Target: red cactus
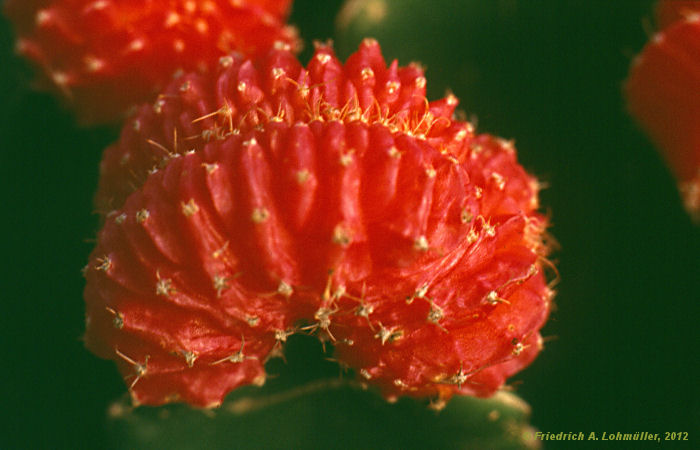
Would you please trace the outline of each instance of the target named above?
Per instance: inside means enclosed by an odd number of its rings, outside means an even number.
[[[9,0],[5,6],[5,12],[15,27],[18,37],[16,50],[40,68],[41,83],[45,88],[55,91],[63,100],[74,108],[79,119],[86,124],[117,120],[133,105],[149,100],[167,84],[176,70],[206,70],[214,66],[220,56],[235,50],[249,56],[263,55],[278,41],[297,47],[296,31],[284,24],[291,0],[139,0]]]
[[[693,15],[700,12],[700,0],[661,0],[657,3],[655,12],[656,20],[656,24],[659,29],[663,29],[680,20],[686,19]]]
[[[700,219],[700,126],[700,31],[700,13],[689,14],[656,34],[633,63],[625,88],[629,111],[644,128],[663,153],[679,181],[679,186],[687,211]]]
[[[486,135],[474,137],[471,125],[451,117],[458,101],[452,96],[428,103],[425,97],[425,77],[418,66],[385,65],[378,43],[367,39],[343,66],[328,47],[320,46],[306,69],[286,50],[276,50],[257,64],[236,57],[226,58],[219,75],[188,75],[174,81],[154,106],[145,106],[127,123],[119,143],[106,150],[97,202],[107,215],[86,271],[87,345],[101,356],[117,360],[137,402],[153,404],[179,399],[198,405],[216,405],[236,385],[264,380],[263,363],[292,332],[313,332],[334,343],[337,357],[390,397],[398,395],[433,396],[446,401],[453,393],[489,395],[536,356],[541,346],[539,333],[548,313],[552,294],[543,276],[545,218],[536,212],[538,183],[518,165],[512,144]]]

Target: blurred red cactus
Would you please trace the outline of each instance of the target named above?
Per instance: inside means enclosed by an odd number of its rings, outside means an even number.
[[[15,28],[17,36],[16,50],[39,68],[40,82],[44,88],[52,90],[66,103],[74,109],[79,120],[88,124],[119,120],[134,105],[149,100],[167,84],[176,70],[205,71],[214,68],[219,57],[235,50],[251,57],[263,55],[277,42],[283,42],[295,48],[298,44],[295,28],[284,25],[291,0],[173,0],[169,1],[147,0],[9,0],[5,6],[5,12]]]
[[[629,111],[647,132],[663,153],[678,180],[685,207],[692,216],[700,221],[700,2],[668,2],[659,4],[660,23],[666,23],[670,17],[683,16],[657,33],[634,60],[625,87]],[[690,12],[692,4],[696,6],[695,12]]]

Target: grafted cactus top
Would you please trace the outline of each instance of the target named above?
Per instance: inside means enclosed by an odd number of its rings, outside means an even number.
[[[407,395],[445,400],[455,393],[488,396],[504,384],[505,379],[531,362],[541,348],[539,331],[548,316],[552,294],[542,273],[547,249],[541,240],[547,221],[538,212],[538,184],[517,162],[512,143],[487,135],[475,135],[471,124],[453,118],[457,100],[452,96],[429,103],[425,97],[426,78],[418,65],[399,67],[396,61],[387,66],[376,41],[366,40],[343,65],[328,46],[320,45],[306,68],[289,51],[279,48],[257,63],[235,56],[222,58],[219,74],[189,74],[176,79],[154,104],[144,105],[125,125],[120,141],[105,151],[96,203],[105,220],[86,270],[87,346],[98,354],[116,361],[137,403],[157,404],[177,400],[203,406],[218,405],[229,391],[242,384],[264,382],[264,362],[278,352],[292,333],[313,333],[334,344],[336,357],[388,397]]]

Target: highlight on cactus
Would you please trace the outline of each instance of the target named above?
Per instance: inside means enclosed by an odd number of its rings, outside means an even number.
[[[672,24],[680,20],[687,19],[700,11],[700,2],[697,0],[659,0],[656,5],[655,10],[655,23],[659,29],[663,29]]]
[[[654,35],[633,62],[624,89],[629,112],[646,131],[654,143],[658,146],[676,177],[685,208],[694,219],[700,221],[700,126],[700,80],[698,76],[700,72],[700,1],[661,1],[657,6],[657,21],[663,28]]]
[[[8,0],[3,8],[17,35],[16,50],[38,69],[38,86],[53,92],[74,111],[80,122],[89,124],[118,121],[124,117],[130,107],[152,99],[171,79],[176,71],[205,71],[214,68],[219,57],[235,51],[251,57],[263,55],[275,44],[299,48],[296,28],[285,24],[292,0],[146,0],[138,1],[112,0]]]
[[[539,332],[550,311],[553,292],[546,279],[548,246],[545,241],[547,218],[538,211],[538,181],[518,164],[513,142],[476,132],[470,123],[454,118],[458,100],[452,95],[430,102],[425,98],[426,78],[417,64],[400,67],[396,61],[387,65],[377,42],[367,38],[343,65],[329,45],[319,44],[306,68],[289,49],[277,48],[256,62],[235,54],[221,58],[218,72],[184,74],[172,82],[154,103],[143,105],[125,124],[119,141],[104,151],[96,203],[104,222],[85,270],[86,344],[95,354],[116,361],[135,403],[155,405],[176,401],[207,407],[216,406],[237,386],[265,383],[265,361],[280,354],[289,335],[311,333],[334,348],[334,357],[390,400],[402,396],[429,398],[440,407],[453,395],[489,396],[502,387],[507,378],[529,365],[543,347]]]

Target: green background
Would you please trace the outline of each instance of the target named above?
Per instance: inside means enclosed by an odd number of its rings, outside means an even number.
[[[434,98],[450,86],[460,97],[462,110],[478,119],[478,130],[515,139],[521,163],[549,186],[541,195],[543,208],[552,214],[552,232],[562,247],[554,255],[561,275],[555,310],[543,333],[549,338],[545,350],[531,367],[511,381],[518,393],[533,406],[532,424],[544,432],[690,431],[692,440],[700,425],[696,363],[698,359],[698,304],[700,300],[700,227],[693,225],[682,209],[672,177],[656,150],[626,114],[620,90],[632,57],[646,42],[645,24],[651,20],[651,1],[509,0],[500,12],[478,7],[463,16],[461,6],[452,11],[410,9],[404,13],[425,18],[412,37],[385,47],[387,60],[398,56],[400,63],[448,56],[456,61],[470,60],[470,71],[427,65],[428,86]],[[81,267],[85,264],[98,223],[91,206],[101,151],[117,134],[108,128],[82,129],[49,96],[30,90],[31,72],[13,54],[10,26],[0,22],[0,244],[0,321],[2,370],[0,448],[99,448],[107,445],[104,421],[106,405],[126,391],[112,363],[95,358],[82,348],[83,315]],[[297,0],[292,18],[306,40],[332,38],[339,1]],[[343,447],[343,438],[328,445]],[[479,30],[469,35],[467,25]]]

